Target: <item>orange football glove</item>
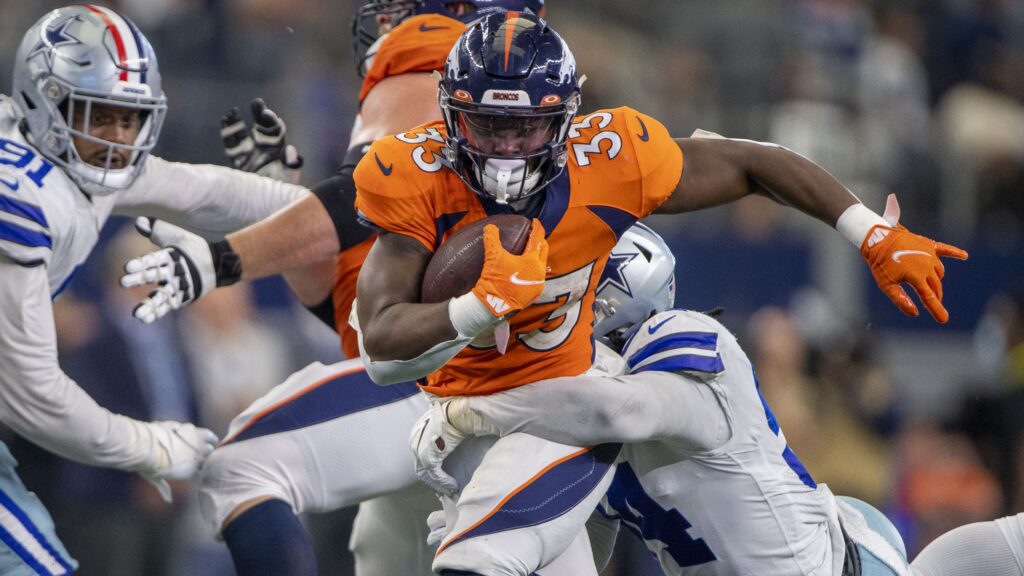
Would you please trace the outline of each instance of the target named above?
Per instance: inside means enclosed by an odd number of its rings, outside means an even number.
[[[485,259],[480,278],[472,291],[475,296],[485,304],[495,317],[505,317],[511,312],[524,309],[540,296],[544,287],[547,265],[548,245],[543,227],[538,220],[534,218],[526,247],[521,255],[516,255],[505,250],[500,241],[498,228],[493,225],[485,226],[483,232]]]
[[[944,267],[939,257],[950,257],[965,261],[969,254],[962,249],[912,233],[902,226],[892,227],[877,225],[870,229],[860,248],[862,254],[870,266],[873,275],[880,288],[897,307],[907,315],[915,317],[920,313],[901,285],[908,282],[936,321],[943,324],[948,321],[949,314],[942,304],[943,293],[941,281],[944,275]]]

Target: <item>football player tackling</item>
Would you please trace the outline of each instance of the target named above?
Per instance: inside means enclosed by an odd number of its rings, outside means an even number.
[[[488,15],[468,29],[450,54],[441,83],[440,102],[445,121],[375,142],[355,171],[358,211],[382,232],[368,255],[358,283],[358,316],[364,364],[374,381],[383,384],[425,377],[424,390],[434,397],[491,394],[547,378],[582,375],[592,366],[594,290],[617,238],[638,219],[653,213],[679,213],[717,205],[755,193],[768,195],[836,227],[859,246],[886,294],[909,315],[918,311],[899,284],[909,282],[938,322],[949,318],[941,303],[941,256],[967,257],[963,251],[896,228],[860,204],[852,194],[820,167],[779,146],[728,139],[672,139],[660,122],[628,108],[601,110],[576,119],[580,91],[573,56],[561,38],[536,16],[511,12]],[[452,465],[476,470],[468,484],[444,487],[453,497],[451,533],[442,543],[432,568],[440,574],[531,574],[568,548],[609,482],[614,452],[603,447],[581,450],[519,433],[499,438],[489,450],[464,445]],[[437,305],[418,303],[422,273],[435,248],[452,232],[488,214],[515,212],[534,218],[534,232],[522,256],[503,251],[493,229],[485,229],[486,261],[478,285],[468,294]],[[503,355],[489,337],[495,325],[507,319],[513,334]],[[893,252],[911,250],[914,257],[890,258]]]
[[[211,235],[222,234],[263,218],[307,192],[303,188],[217,166],[198,166],[169,162],[149,155],[159,136],[167,108],[155,55],[148,41],[132,22],[106,7],[79,4],[49,12],[25,33],[15,58],[12,96],[0,96],[0,419],[20,435],[57,454],[88,464],[137,472],[153,482],[167,500],[171,494],[166,480],[190,479],[218,440],[210,431],[182,422],[142,422],[109,412],[91,398],[59,367],[52,304],[91,252],[110,214],[160,217]],[[56,538],[48,512],[17,478],[14,459],[0,446],[0,574],[66,574],[76,565]],[[215,283],[215,274],[196,278],[182,290],[197,289],[202,282]]]
[[[616,377],[562,377],[490,395],[462,396],[435,404],[412,434],[424,438],[414,446],[433,484],[444,486],[446,473],[438,464],[436,436],[454,445],[467,436],[524,433],[575,446],[625,441],[614,478],[588,527],[600,569],[608,559],[621,524],[643,540],[669,576],[775,574],[888,576],[907,573],[906,553],[897,531],[879,511],[858,500],[833,496],[826,486],[818,485],[788,446],[782,428],[761,395],[753,366],[730,332],[715,319],[703,313],[672,308],[675,298],[674,259],[667,245],[652,231],[638,224],[626,231],[612,252],[609,265],[598,285],[596,336],[622,356],[623,374]]]

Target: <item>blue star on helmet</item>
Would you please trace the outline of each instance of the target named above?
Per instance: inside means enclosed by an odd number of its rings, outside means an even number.
[[[640,254],[636,253],[612,253],[610,256],[596,291],[599,292],[608,284],[615,286],[630,296],[632,295],[628,282],[623,272],[627,265]]]
[[[65,19],[65,20],[47,25],[42,31],[40,41],[32,50],[27,57],[30,59],[41,52],[47,61],[48,66],[52,67],[53,63],[54,53],[53,49],[59,46],[73,44],[78,44],[82,42],[70,34],[68,28],[75,22],[80,20],[78,16],[74,15]]]

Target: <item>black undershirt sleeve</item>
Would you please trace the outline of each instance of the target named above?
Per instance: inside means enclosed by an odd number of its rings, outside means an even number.
[[[369,147],[369,143],[355,145],[350,148],[338,172],[332,176],[313,187],[312,191],[325,207],[334,225],[341,251],[345,251],[371,237],[375,231],[361,224],[354,205],[356,193],[353,177],[354,169]],[[332,289],[324,301],[306,308],[329,327],[337,333]]]

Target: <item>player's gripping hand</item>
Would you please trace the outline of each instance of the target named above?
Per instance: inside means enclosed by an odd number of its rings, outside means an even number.
[[[294,146],[285,143],[286,126],[283,120],[267,106],[262,99],[256,98],[251,103],[253,126],[249,129],[237,108],[232,108],[221,119],[221,135],[226,153],[234,168],[294,184],[299,182],[303,160]]]
[[[446,457],[465,439],[465,435],[458,431],[449,423],[446,413],[447,402],[432,402],[427,412],[421,416],[412,429],[409,440],[415,459],[415,472],[418,478],[439,494],[450,496],[460,488],[456,479],[443,470],[443,463]]]
[[[526,246],[521,255],[516,255],[505,250],[501,243],[498,228],[492,225],[485,226],[483,232],[485,259],[480,277],[472,292],[489,310],[496,317],[503,317],[512,312],[524,309],[540,296],[543,291],[547,267],[548,245],[543,227],[538,219],[534,219]]]
[[[918,309],[900,284],[907,283],[917,294],[923,304],[937,322],[945,324],[950,316],[942,304],[943,294],[942,281],[945,271],[940,257],[950,257],[965,261],[969,254],[962,249],[909,232],[906,228],[898,224],[899,208],[893,195],[887,207],[885,218],[892,226],[875,225],[871,228],[861,244],[861,253],[868,263],[878,285],[891,301],[905,314],[915,317],[919,314]]]
[[[143,323],[151,323],[171,310],[176,310],[213,290],[216,284],[216,275],[209,243],[197,235],[162,221],[139,217],[135,224],[139,232],[163,248],[130,260],[124,266],[125,273],[120,280],[121,286],[127,288],[150,284],[158,286],[145,299],[134,308],[133,315]]]
[[[441,542],[447,533],[446,516],[444,510],[437,510],[430,513],[427,518],[428,534],[426,540],[427,545],[431,547],[437,547]]]
[[[170,486],[167,480],[188,480],[193,478],[219,441],[217,436],[210,430],[197,427],[192,424],[172,421],[144,423],[151,436],[150,461],[137,470],[144,478],[152,483],[166,502],[170,503],[172,499]]]

